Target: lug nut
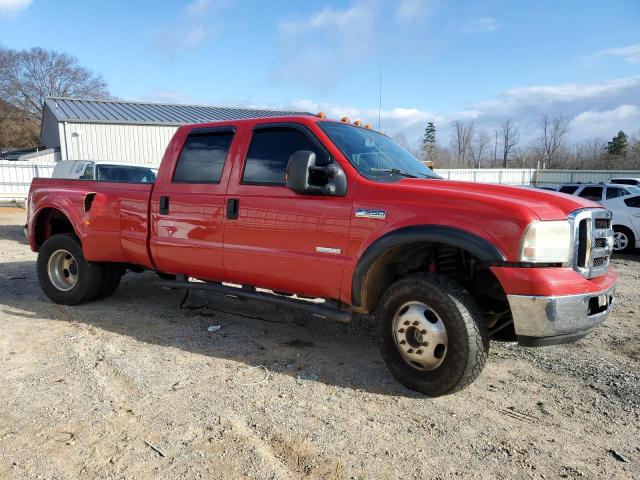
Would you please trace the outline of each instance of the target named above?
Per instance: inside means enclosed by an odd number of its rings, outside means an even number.
[[[401,340],[400,343],[402,345],[406,344],[406,341],[405,340]]]
[[[418,321],[414,321],[412,325],[416,326],[420,323]]]
[[[405,329],[404,328],[400,328],[399,331],[399,333],[404,333],[405,331]]]
[[[419,355],[423,353],[424,352],[420,349],[419,348],[416,352],[416,354],[420,354]]]
[[[404,325],[408,325],[406,326],[410,325],[410,322],[408,321],[406,321],[405,320]]]
[[[410,349],[408,349],[407,353],[414,353],[414,351],[411,347]]]
[[[426,329],[422,329],[424,330],[421,330],[421,334],[425,335],[427,334],[427,330]]]

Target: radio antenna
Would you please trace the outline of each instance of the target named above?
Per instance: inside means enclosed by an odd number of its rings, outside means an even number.
[[[379,66],[380,67],[379,74],[379,101],[378,120],[378,131],[381,131],[381,118],[382,96],[382,63],[380,63]]]

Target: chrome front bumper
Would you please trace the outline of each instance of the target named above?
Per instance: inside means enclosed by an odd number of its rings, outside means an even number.
[[[583,337],[610,315],[613,305],[615,285],[607,290],[597,293],[563,296],[542,296],[508,295],[508,299],[511,309],[515,330],[519,343],[526,346],[537,346],[550,345],[575,341]]]

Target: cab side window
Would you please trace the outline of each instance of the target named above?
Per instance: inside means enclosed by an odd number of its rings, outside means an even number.
[[[276,127],[255,130],[248,151],[242,178],[242,184],[269,185],[285,185],[285,171],[290,156],[295,152],[301,150],[308,150],[316,153],[316,165],[322,165],[326,157],[317,145],[302,131],[289,127]]]
[[[578,195],[581,197],[598,202],[602,200],[603,192],[603,187],[595,186],[591,187],[585,187]]]
[[[611,200],[612,198],[616,198],[625,196],[626,195],[630,195],[628,191],[622,188],[616,187],[608,187],[607,190],[607,200]]]
[[[197,132],[189,134],[178,159],[173,178],[173,183],[219,183],[224,165],[234,133],[230,131],[222,132]]]
[[[559,192],[569,194],[573,194],[578,188],[578,186],[564,186],[560,188]]]
[[[640,208],[640,196],[634,196],[636,197],[629,198],[624,200],[624,203],[628,206],[634,208]]]
[[[86,167],[84,172],[80,179],[90,180],[94,180],[94,175],[95,167],[93,163],[89,163]]]

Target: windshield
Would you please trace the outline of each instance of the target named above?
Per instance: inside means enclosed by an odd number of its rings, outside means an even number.
[[[403,178],[441,178],[430,169],[406,150],[388,137],[375,131],[357,127],[349,124],[328,121],[318,122],[319,127],[323,130],[357,170],[368,179],[381,182],[390,182],[399,180]]]
[[[97,180],[102,181],[118,182],[137,183],[154,183],[156,176],[154,170],[146,167],[123,166],[115,165],[97,165]]]

